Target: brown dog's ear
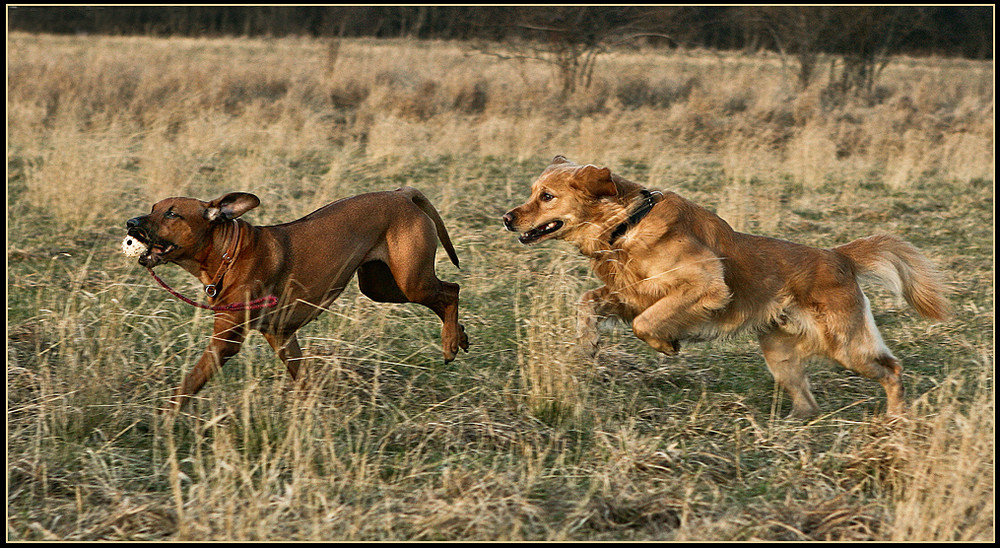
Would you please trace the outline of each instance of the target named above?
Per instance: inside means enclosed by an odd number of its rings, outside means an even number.
[[[555,165],[567,163],[571,163],[565,156],[561,155],[556,155],[551,162],[551,165]]]
[[[227,221],[238,217],[250,210],[256,207],[260,204],[259,198],[252,194],[241,192],[234,192],[225,195],[209,203],[204,213],[205,220],[214,221]]]
[[[612,178],[612,174],[610,169],[606,167],[600,168],[588,164],[578,169],[575,176],[574,181],[579,188],[594,197],[613,196],[618,193],[617,187]]]

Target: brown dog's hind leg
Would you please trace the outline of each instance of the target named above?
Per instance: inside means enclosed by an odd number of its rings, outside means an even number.
[[[463,326],[458,322],[459,284],[439,280],[435,273],[435,254],[438,238],[434,223],[421,212],[411,222],[398,224],[387,230],[386,241],[388,248],[387,259],[384,264],[379,261],[367,262],[364,269],[359,269],[359,285],[364,293],[375,300],[394,302],[412,302],[426,306],[436,313],[442,322],[442,350],[445,362],[454,361],[459,349],[468,350],[469,342]]]
[[[294,332],[290,334],[276,334],[264,333],[264,337],[270,345],[275,351],[280,360],[284,363],[289,374],[293,380],[298,380],[300,367],[303,357],[301,349],[297,340],[296,334]]]
[[[446,363],[454,360],[460,348],[467,351],[469,346],[468,338],[463,327],[458,321],[459,285],[454,283],[436,280],[439,287],[437,291],[418,291],[411,300],[428,307],[436,313],[442,321],[442,347],[444,359]]]
[[[454,283],[442,281],[435,277],[432,270],[429,276],[424,272],[411,273],[399,284],[388,266],[378,261],[365,264],[359,271],[359,286],[363,294],[377,302],[405,303],[410,302],[421,304],[433,310],[442,321],[442,341],[444,358],[446,362],[452,361],[460,348],[467,351],[469,343],[463,327],[458,321],[459,285]]]
[[[803,363],[803,358],[797,348],[799,342],[798,337],[778,331],[771,331],[759,335],[759,342],[767,365],[775,380],[791,397],[793,408],[789,416],[796,418],[806,418],[819,413],[819,408],[811,392],[810,387]]]
[[[463,326],[458,321],[459,284],[439,280],[434,273],[433,262],[425,260],[421,261],[392,261],[392,267],[380,261],[367,262],[358,272],[360,289],[366,296],[378,302],[390,302],[399,303],[412,302],[426,306],[436,313],[442,322],[442,349],[445,362],[449,362],[455,359],[459,349],[468,350],[469,342]]]

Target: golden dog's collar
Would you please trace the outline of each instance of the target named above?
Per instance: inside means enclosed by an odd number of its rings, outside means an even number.
[[[625,234],[630,229],[639,223],[651,210],[663,195],[658,191],[651,191],[644,189],[640,191],[642,197],[639,204],[624,222],[620,224],[612,231],[609,242],[613,244],[617,239]]]

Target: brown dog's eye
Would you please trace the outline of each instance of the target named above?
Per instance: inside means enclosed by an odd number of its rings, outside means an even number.
[[[164,217],[167,218],[179,218],[180,216],[172,210],[168,210],[168,211],[164,213]]]
[[[540,196],[540,200],[544,202],[546,202],[550,201],[555,198],[554,197],[554,196],[546,192],[543,192]]]

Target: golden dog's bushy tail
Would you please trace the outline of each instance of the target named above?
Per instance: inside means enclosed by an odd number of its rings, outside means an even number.
[[[396,190],[407,195],[413,203],[425,213],[435,224],[437,235],[450,259],[455,266],[459,268],[459,260],[443,221],[438,212],[431,202],[417,189],[409,186],[404,186]]]
[[[923,317],[944,321],[950,315],[951,306],[946,297],[949,291],[943,280],[943,276],[925,256],[913,245],[897,237],[882,234],[859,239],[832,249],[849,258],[855,265],[860,277],[873,279],[881,282],[895,294],[902,297],[909,304]]]

